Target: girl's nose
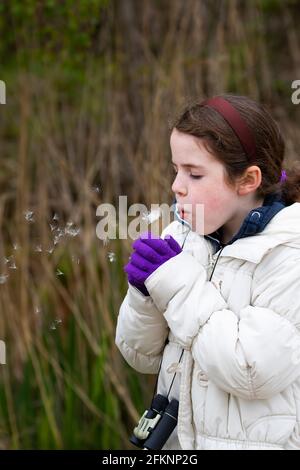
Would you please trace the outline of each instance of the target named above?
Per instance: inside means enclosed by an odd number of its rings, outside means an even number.
[[[186,195],[187,193],[187,189],[183,182],[179,181],[178,177],[176,177],[173,183],[171,188],[174,193],[180,195]]]

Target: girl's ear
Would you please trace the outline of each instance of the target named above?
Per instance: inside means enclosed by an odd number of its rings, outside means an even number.
[[[259,167],[255,165],[248,167],[246,171],[245,172],[244,176],[241,177],[238,183],[238,194],[241,195],[245,195],[254,192],[260,185],[262,180],[262,176],[261,171]]]

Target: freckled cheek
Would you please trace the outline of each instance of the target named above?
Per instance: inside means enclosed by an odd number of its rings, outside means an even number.
[[[214,216],[223,212],[229,202],[227,193],[223,189],[222,185],[217,181],[213,181],[207,185],[203,186],[202,190],[200,194],[196,192],[191,197],[190,201],[193,205],[193,214],[195,211],[196,204],[203,204],[204,210],[205,218],[214,218]],[[218,190],[214,189],[218,186]]]
[[[224,202],[221,198],[214,194],[207,198],[206,202],[205,203],[205,212],[211,213],[215,213],[221,211],[224,203]]]
[[[202,213],[204,216],[205,225],[211,226],[213,227],[217,218],[217,221],[223,212],[223,207],[221,198],[216,196],[215,192],[213,195],[205,194],[201,200],[201,203],[198,201],[202,206],[199,212],[197,212],[196,207],[197,201],[194,201],[193,208],[193,217],[196,221],[196,217],[201,216]]]

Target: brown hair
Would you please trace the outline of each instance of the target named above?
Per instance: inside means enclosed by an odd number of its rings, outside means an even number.
[[[239,140],[234,132],[222,116],[214,109],[207,106],[203,106],[199,100],[188,104],[170,124],[170,129],[176,128],[178,131],[186,133],[202,139],[207,150],[215,156],[225,167],[225,181],[231,187],[244,173],[249,166],[256,165],[261,169],[262,177],[261,185],[256,190],[257,199],[263,198],[275,192],[280,192],[282,198],[287,206],[295,202],[300,202],[300,162],[294,162],[292,167],[283,166],[285,144],[279,128],[274,119],[263,105],[245,96],[229,94],[216,95],[225,99],[231,103],[238,111],[247,124],[254,136],[256,147],[256,158],[250,162]],[[288,178],[280,184],[281,173],[284,167]]]

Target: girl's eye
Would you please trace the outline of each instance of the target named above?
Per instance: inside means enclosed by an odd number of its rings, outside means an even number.
[[[190,175],[190,177],[194,179],[198,179],[202,178],[202,175]]]
[[[194,175],[190,174],[189,176],[193,179],[198,179],[202,178],[202,175]],[[176,167],[172,167],[173,174],[176,175],[177,175],[178,171],[174,168]]]

